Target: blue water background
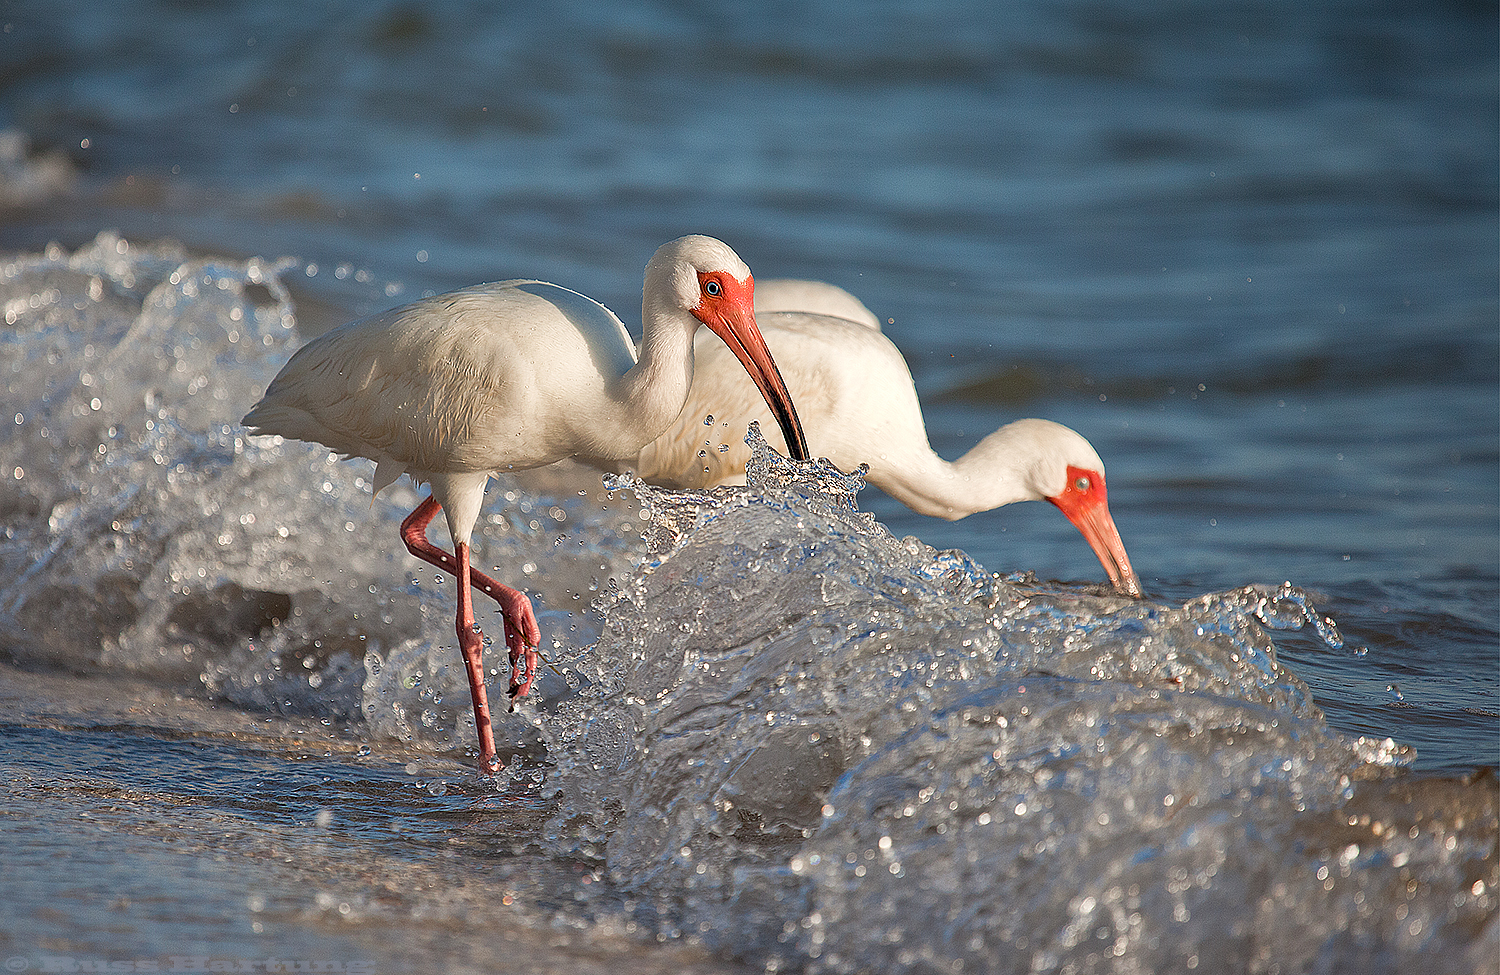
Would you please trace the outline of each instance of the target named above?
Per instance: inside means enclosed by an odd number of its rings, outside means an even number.
[[[35,250],[53,238],[75,247],[109,226],[135,238],[174,237],[203,252],[299,256],[301,288],[351,315],[476,280],[532,275],[584,290],[634,319],[643,262],[659,242],[689,231],[728,239],[759,275],[823,278],[850,288],[881,316],[912,365],[936,449],[952,458],[997,425],[1021,415],[1047,416],[1080,429],[1107,461],[1113,513],[1147,590],[1165,599],[1287,578],[1320,594],[1365,657],[1331,655],[1293,640],[1286,653],[1339,727],[1417,744],[1423,768],[1457,771],[1495,762],[1500,661],[1500,330],[1497,326],[1497,30],[1492,6],[1460,2],[998,3],[189,3],[10,1],[0,4],[0,126],[27,134],[37,157],[65,157],[74,176],[63,190],[10,207],[0,219],[0,247]],[[863,502],[896,531],[967,551],[990,569],[1097,579],[1093,556],[1049,505],[1019,505],[952,524],[917,517],[872,490]]]
[[[1011,418],[1042,415],[1078,428],[1106,459],[1112,511],[1150,598],[1168,605],[1250,584],[1297,583],[1337,620],[1348,643],[1335,651],[1306,632],[1275,632],[1276,650],[1338,730],[1417,747],[1415,772],[1364,803],[1376,826],[1403,825],[1353,871],[1361,910],[1389,911],[1413,889],[1380,887],[1404,841],[1454,835],[1496,783],[1438,781],[1500,762],[1500,24],[1493,3],[1265,0],[1123,2],[619,2],[0,0],[0,253],[82,246],[114,227],[134,244],[174,237],[198,255],[289,255],[299,323],[311,331],[424,293],[492,279],[531,275],[579,289],[635,319],[642,266],[658,243],[691,231],[728,240],[761,277],[812,277],[846,286],[877,312],[911,364],[935,448],[950,459]],[[143,677],[89,645],[77,670],[44,655],[2,661],[0,950],[8,967],[38,966],[46,953],[101,964],[200,952],[220,958],[372,959],[378,971],[742,972],[742,966],[695,949],[649,897],[627,908],[597,863],[547,852],[542,797],[496,790],[450,756],[333,718],[338,704],[289,716],[206,693],[197,683]],[[1047,504],[1021,504],[951,523],[916,516],[872,488],[859,501],[897,534],[964,550],[990,570],[1099,582],[1102,571],[1075,531]],[[1284,839],[1312,866],[1323,838],[1290,812],[1228,850],[1224,922],[1234,925],[1236,882],[1308,887],[1301,857],[1256,859]],[[1354,819],[1329,838],[1327,888],[1346,897]],[[1492,853],[1473,877],[1437,879],[1470,909],[1496,889]],[[1149,876],[1161,834],[1144,826],[1117,851]],[[1073,897],[1065,856],[1022,900]],[[753,904],[685,914],[722,933],[756,915]],[[57,605],[58,630],[109,615],[98,605]],[[849,942],[880,931],[878,910],[829,929]],[[1331,940],[1320,964],[1359,968],[1357,946]],[[1161,810],[1152,778],[1115,796]],[[1425,970],[1461,971],[1465,959],[1442,946]],[[1004,694],[1004,682],[976,682],[976,701]],[[1086,944],[1063,960],[1087,970]],[[957,842],[930,849],[959,863]]]

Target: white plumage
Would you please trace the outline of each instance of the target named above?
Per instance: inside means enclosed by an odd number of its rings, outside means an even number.
[[[294,355],[242,421],[252,432],[320,443],[340,453],[375,460],[377,492],[404,473],[431,485],[432,494],[404,521],[401,535],[411,553],[456,575],[459,583],[456,628],[469,676],[484,768],[494,767],[495,753],[480,659],[483,640],[473,623],[470,584],[494,598],[502,610],[512,665],[512,697],[526,693],[535,674],[540,633],[528,598],[469,566],[469,545],[490,473],[531,468],[571,457],[602,466],[634,457],[679,415],[692,381],[696,330],[705,324],[748,373],[747,382],[764,397],[794,457],[808,456],[795,409],[755,323],[751,272],[726,244],[710,238],[690,235],[662,246],[647,265],[642,300],[643,339],[638,351],[618,318],[600,303],[557,285],[521,280],[482,285],[422,300],[340,327],[309,343]],[[455,548],[451,556],[428,541],[425,529],[441,507]]]
[[[1118,590],[1136,596],[1141,590],[1108,508],[1103,462],[1088,441],[1070,428],[1044,419],[1024,419],[1002,426],[952,463],[932,451],[912,378],[901,352],[878,330],[879,320],[847,291],[819,282],[767,280],[757,287],[757,319],[763,336],[781,368],[805,426],[811,451],[848,471],[867,463],[868,481],[921,514],[954,520],[1019,501],[1047,499],[1060,508],[1083,534]],[[742,483],[749,450],[743,440],[750,421],[759,420],[769,443],[780,448],[779,438],[754,390],[706,332],[695,341],[696,371],[686,407],[676,421],[636,457],[636,471],[648,481],[676,488]]]

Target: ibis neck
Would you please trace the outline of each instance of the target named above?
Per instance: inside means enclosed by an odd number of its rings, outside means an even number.
[[[890,456],[878,462],[872,461],[867,480],[920,514],[954,520],[1019,501],[1042,499],[1043,495],[1032,486],[1028,470],[1031,460],[1002,428],[987,437],[956,461],[950,462],[938,456],[925,441],[902,457]]]
[[[621,376],[616,386],[614,399],[623,406],[621,443],[632,442],[635,447],[626,456],[631,456],[661,435],[681,411],[686,401],[693,377],[692,336],[698,321],[681,311],[654,309],[648,301],[644,306],[643,333],[636,365]]]

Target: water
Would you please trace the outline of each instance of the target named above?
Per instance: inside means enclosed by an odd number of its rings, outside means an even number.
[[[1496,749],[1500,736],[1500,403],[1497,398],[1495,19],[1488,8],[1262,2],[1136,12],[1095,4],[732,7],[247,4],[202,9],[142,2],[0,5],[0,241],[7,431],[0,439],[6,877],[0,951],[24,969],[285,959],[342,971],[1173,971],[1476,971],[1499,950]],[[935,448],[950,458],[1015,416],[1048,416],[1085,432],[1109,465],[1111,506],[1149,599],[1113,598],[1089,550],[1049,505],[1018,505],[951,523],[921,518],[843,478],[767,466],[751,491],[672,498],[565,467],[494,483],[476,558],[536,595],[552,671],[497,731],[511,771],[493,784],[471,774],[472,723],[451,637],[451,583],[396,551],[395,526],[418,497],[401,484],[371,503],[368,469],[300,445],[247,441],[234,422],[305,334],[428,291],[523,274],[578,287],[633,319],[643,262],[658,243],[690,230],[723,236],[760,275],[832,279],[876,309],[912,364]]]

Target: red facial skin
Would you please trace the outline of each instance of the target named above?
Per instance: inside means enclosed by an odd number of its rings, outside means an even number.
[[[1067,485],[1061,494],[1047,499],[1061,510],[1087,540],[1118,591],[1134,597],[1142,596],[1140,584],[1131,566],[1122,541],[1108,508],[1106,484],[1102,473],[1069,466]]]
[[[807,460],[810,456],[802,428],[789,392],[755,322],[753,296],[754,289],[753,276],[748,276],[742,282],[723,271],[699,272],[700,302],[692,311],[693,315],[722,339],[739,360],[759,389],[780,426],[790,454],[796,460]]]

